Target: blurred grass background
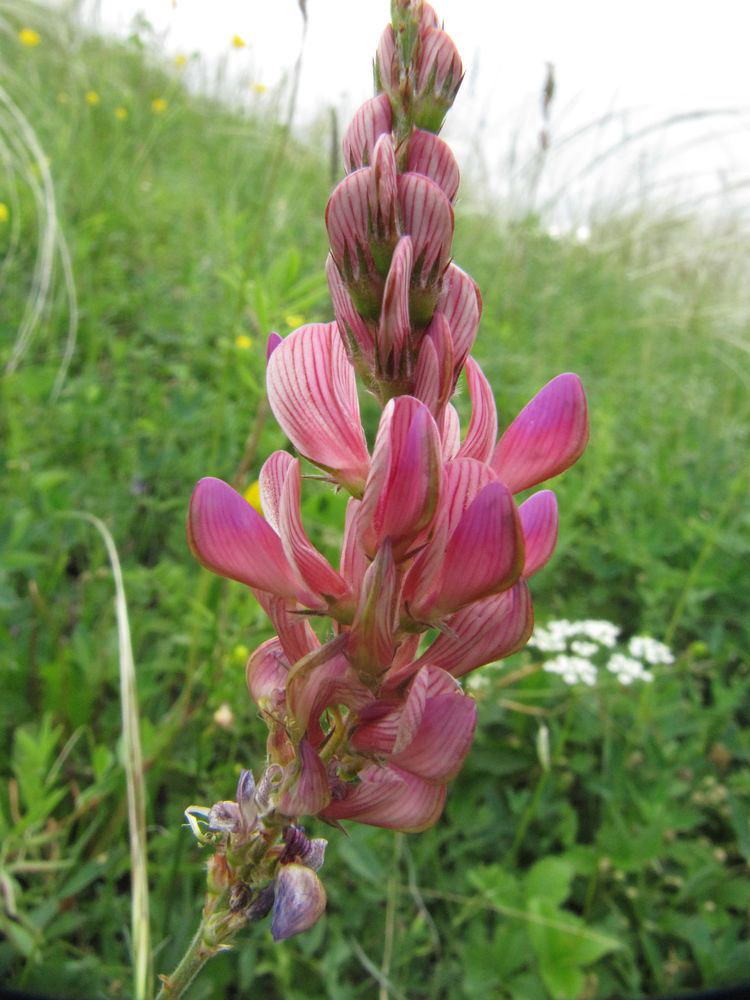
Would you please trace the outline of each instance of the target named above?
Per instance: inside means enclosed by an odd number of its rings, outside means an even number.
[[[261,762],[265,736],[243,687],[246,652],[268,635],[268,625],[249,594],[200,570],[187,552],[182,525],[195,479],[211,473],[246,487],[283,436],[263,415],[264,335],[331,315],[323,272],[327,244],[322,214],[332,183],[327,131],[304,143],[286,130],[282,95],[258,93],[244,109],[187,92],[179,64],[166,64],[151,47],[146,26],[126,42],[90,37],[73,20],[25,2],[0,3],[0,347],[4,369],[0,418],[0,655],[2,659],[0,837],[0,978],[65,997],[131,995],[130,877],[112,574],[101,539],[71,511],[92,513],[109,525],[122,561],[136,666],[146,781],[152,940],[157,970],[171,970],[193,932],[202,895],[202,859],[183,823],[182,809],[231,795],[238,768]],[[457,210],[455,258],[481,285],[485,309],[475,354],[490,378],[506,423],[544,382],[561,370],[578,371],[590,396],[592,441],[582,461],[556,485],[562,513],[559,553],[534,587],[538,617],[600,618],[667,640],[681,656],[645,690],[565,691],[538,674],[504,693],[546,715],[515,712],[485,692],[475,747],[438,828],[414,839],[352,826],[349,839],[333,832],[325,873],[329,914],[312,933],[279,947],[262,926],[205,970],[192,996],[238,996],[260,988],[267,997],[615,997],[737,981],[750,968],[750,802],[747,657],[750,626],[748,467],[748,240],[740,225],[654,210],[598,221],[585,241],[551,236],[539,218],[502,214],[477,197]],[[304,508],[309,533],[332,554],[342,525],[342,500],[309,483]],[[549,726],[553,766],[546,772],[535,748],[540,718]]]

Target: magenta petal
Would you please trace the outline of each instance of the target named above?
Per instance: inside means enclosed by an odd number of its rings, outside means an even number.
[[[340,572],[351,588],[354,593],[359,593],[365,573],[369,564],[366,555],[359,542],[359,518],[362,502],[350,497],[346,509],[344,533],[341,551]]]
[[[380,701],[364,708],[360,715],[360,720],[352,735],[350,742],[353,748],[364,753],[370,753],[384,756],[390,754],[398,734],[399,724],[403,706],[399,703],[389,703]]]
[[[320,814],[322,818],[333,820],[352,819],[365,824],[408,832],[419,832],[433,825],[439,817],[444,806],[447,786],[443,784],[432,784],[414,775],[395,767],[385,768],[373,765],[363,769],[359,774],[359,782],[349,784],[342,782],[334,788],[332,801]]]
[[[453,210],[447,197],[437,184],[420,174],[405,173],[398,176],[398,194],[404,232],[412,237],[415,266],[414,280],[423,284],[433,282],[441,277],[449,262],[454,223]],[[420,270],[416,274],[417,263]]]
[[[280,641],[289,664],[293,664],[320,646],[320,642],[305,616],[295,613],[296,603],[272,595],[263,591],[254,589],[255,596],[271,621]]]
[[[266,363],[269,360],[273,352],[282,341],[282,337],[276,332],[272,332],[268,334],[266,349]]]
[[[558,530],[558,510],[555,494],[550,490],[542,490],[529,497],[519,508],[519,512],[524,538],[526,556],[524,570],[524,577],[530,577],[544,566],[552,556],[556,545]]]
[[[459,170],[454,156],[448,144],[431,132],[416,128],[409,139],[407,171],[426,175],[442,189],[449,201],[453,201],[459,185]]]
[[[274,897],[271,927],[274,942],[282,941],[307,930],[315,924],[325,910],[327,900],[324,886],[313,869],[304,864],[292,863],[280,866],[274,885]]]
[[[402,351],[411,331],[409,312],[409,298],[413,259],[411,238],[407,235],[400,239],[394,251],[384,288],[377,344],[377,352],[381,369],[389,375],[398,375],[400,368]]]
[[[226,483],[208,476],[198,482],[191,498],[187,524],[188,542],[197,559],[207,568],[218,574],[240,582],[284,597],[297,598],[301,588],[285,555],[279,536],[260,514]]]
[[[290,665],[278,638],[274,637],[261,644],[251,655],[246,666],[246,683],[251,697],[258,706],[262,707],[262,702],[275,702],[284,696]]]
[[[395,638],[397,632],[400,590],[400,578],[394,563],[390,539],[386,539],[379,549],[375,558],[365,574],[356,612],[349,636],[348,654],[350,661],[360,675],[379,675],[387,670],[393,658]]]
[[[480,367],[470,356],[466,361],[466,377],[472,404],[472,412],[466,436],[459,450],[459,456],[473,458],[481,462],[487,462],[492,454],[497,438],[497,412],[491,387]]]
[[[269,403],[279,424],[301,454],[333,474],[345,487],[357,490],[362,488],[369,464],[367,448],[361,424],[354,371],[348,360],[335,323],[307,325],[286,337],[273,354],[268,366],[267,381]]]
[[[290,467],[294,460],[292,455],[287,452],[278,450],[272,453],[261,468],[259,476],[260,500],[265,518],[278,534],[279,528],[279,513],[283,486]]]
[[[299,743],[297,760],[291,765],[292,772],[282,788],[277,805],[278,810],[286,816],[293,817],[305,815],[316,815],[330,800],[330,789],[325,766],[307,739],[303,738]]]
[[[442,464],[440,439],[436,424],[429,411],[420,401],[410,396],[400,396],[389,401],[382,414],[360,511],[360,541],[369,555],[373,556],[383,539],[390,538],[394,547],[394,555],[397,561],[402,558],[414,537],[429,524],[434,514],[439,496]]]
[[[580,379],[575,374],[561,374],[548,382],[524,408],[507,429],[498,443],[490,463],[498,475],[514,494],[531,487],[564,471],[580,457],[588,441],[588,424],[586,398]]]
[[[303,529],[300,512],[300,469],[299,460],[294,459],[290,466],[284,483],[279,514],[280,520],[280,532],[284,550],[291,564],[295,566],[306,586],[313,592],[322,595],[327,601],[334,602],[351,595],[346,582],[333,568],[325,557],[314,548]]]
[[[392,123],[392,112],[390,102],[386,95],[382,94],[365,102],[355,113],[344,135],[342,144],[345,168],[350,171],[369,164],[375,144],[380,135],[391,131]]]
[[[446,317],[451,331],[454,350],[454,367],[455,379],[459,375],[476,337],[482,309],[482,302],[478,287],[471,277],[454,264],[450,264],[443,280],[443,287],[436,310]]]
[[[485,486],[463,515],[451,537],[446,548],[440,590],[433,612],[443,614],[457,610],[467,604],[508,588],[517,580],[523,567],[523,538],[517,512],[511,493],[503,483],[493,482]]]
[[[509,590],[469,605],[446,620],[447,630],[439,635],[414,666],[425,664],[439,666],[458,678],[480,666],[507,657],[525,645],[533,629],[533,610],[528,587],[524,581],[519,581]]]
[[[440,372],[437,352],[433,341],[427,337],[423,337],[419,350],[415,372],[413,393],[416,398],[423,402],[433,415],[437,417],[440,400]]]

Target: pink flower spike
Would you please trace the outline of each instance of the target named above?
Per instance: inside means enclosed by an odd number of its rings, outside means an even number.
[[[343,152],[345,168],[348,172],[370,164],[375,143],[381,134],[391,132],[392,122],[392,111],[390,101],[384,93],[365,102],[355,113],[343,137]]]
[[[300,511],[301,485],[299,460],[293,459],[288,469],[282,492],[279,513],[280,534],[284,550],[290,563],[295,566],[306,587],[323,597],[327,603],[331,604],[352,596],[346,582],[331,566],[327,559],[312,545],[303,528]]]
[[[311,595],[304,593],[286,557],[280,538],[269,524],[229,485],[218,479],[207,477],[198,482],[191,498],[187,524],[188,544],[199,562],[213,572],[245,584],[283,597],[315,600]]]
[[[442,292],[435,310],[445,316],[452,334],[454,355],[454,379],[457,379],[475,340],[482,311],[482,302],[478,287],[471,277],[454,264],[450,264],[444,277]]]
[[[457,164],[449,145],[431,132],[416,128],[410,137],[408,150],[407,171],[425,175],[433,181],[442,189],[449,201],[453,202],[458,189],[460,177]]]
[[[270,406],[279,424],[301,454],[328,472],[352,493],[362,491],[369,466],[367,447],[361,424],[354,371],[347,358],[335,323],[303,326],[284,339],[272,356],[267,369],[267,387]]]
[[[457,678],[485,664],[502,659],[517,651],[525,645],[533,628],[533,608],[527,584],[521,579],[511,589],[469,605],[446,620],[447,629],[439,635],[414,665],[413,670],[424,664],[441,667]],[[408,675],[408,670],[401,670],[398,680],[403,681]]]
[[[454,225],[453,210],[447,197],[437,184],[420,174],[405,173],[398,176],[398,193],[404,232],[412,236],[415,267],[414,281],[424,286],[434,284],[439,281],[449,263]]]
[[[585,448],[588,438],[588,424],[586,400],[580,379],[575,374],[560,374],[547,383],[525,407],[500,438],[490,462],[493,469],[514,494],[522,491],[563,472],[579,458]]]
[[[284,482],[294,460],[292,455],[287,452],[279,450],[271,454],[261,468],[259,476],[260,500],[265,518],[278,534],[279,528],[279,513]]]
[[[440,589],[432,613],[442,615],[458,610],[467,604],[508,588],[518,579],[523,567],[524,554],[521,527],[512,495],[502,482],[493,482],[484,487],[465,512],[451,536],[445,551]]]
[[[527,579],[538,571],[551,559],[557,541],[558,527],[558,511],[557,502],[554,492],[550,490],[544,490],[533,493],[519,508],[519,515],[524,536],[526,558],[523,574]]]
[[[384,289],[380,321],[376,347],[380,371],[388,377],[398,377],[401,367],[402,352],[411,332],[409,309],[409,295],[413,263],[412,242],[408,234],[400,239],[393,254]]]
[[[251,697],[258,707],[262,708],[266,702],[282,701],[285,693],[286,682],[290,667],[289,663],[278,638],[273,637],[260,645],[249,658],[246,667],[246,683]]]
[[[432,784],[399,768],[373,765],[365,768],[359,773],[359,781],[355,783],[340,782],[332,788],[332,800],[320,815],[327,820],[352,819],[366,824],[408,832],[420,832],[435,824],[442,811],[445,803],[447,784]]]
[[[266,349],[266,363],[269,360],[274,350],[278,347],[282,340],[282,337],[276,332],[272,332],[268,334]]]
[[[330,800],[330,790],[325,767],[318,754],[307,739],[303,738],[299,743],[297,760],[290,767],[292,772],[284,784],[277,805],[278,810],[283,814],[290,817],[318,814]]]
[[[440,489],[442,465],[440,437],[434,420],[424,404],[410,396],[400,396],[389,401],[382,414],[372,458],[371,469],[365,486],[360,513],[360,542],[372,558],[385,537],[392,540],[396,562],[402,559],[417,534],[429,524],[436,509]]]
[[[497,413],[492,390],[479,365],[470,356],[466,362],[466,377],[472,404],[472,412],[467,433],[458,453],[460,457],[473,458],[481,462],[487,462],[492,454],[497,436]]]

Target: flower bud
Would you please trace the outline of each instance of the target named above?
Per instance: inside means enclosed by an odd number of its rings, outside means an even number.
[[[324,912],[326,905],[326,893],[321,881],[312,869],[303,864],[295,863],[281,866],[275,882],[275,896],[272,911],[272,934],[275,941],[285,940],[312,927]]]
[[[448,35],[440,29],[434,29],[424,34],[418,57],[416,88],[414,100],[414,119],[417,126],[434,133],[438,132],[442,126],[444,117],[452,105],[462,80],[463,72],[461,60],[455,45]]]

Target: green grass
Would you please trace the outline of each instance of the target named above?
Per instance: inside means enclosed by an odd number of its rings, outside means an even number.
[[[3,88],[25,116],[45,156],[75,280],[78,337],[66,378],[58,381],[71,319],[59,244],[42,314],[21,362],[2,379],[0,419],[0,655],[2,659],[0,837],[0,977],[17,985],[72,996],[131,995],[130,874],[113,583],[106,552],[92,527],[68,515],[81,510],[106,521],[123,565],[138,686],[146,783],[152,939],[157,970],[171,970],[192,934],[202,897],[202,860],[182,822],[182,809],[228,796],[240,765],[259,767],[265,736],[243,685],[245,652],[269,633],[263,615],[243,589],[203,573],[189,556],[184,538],[184,509],[195,480],[206,473],[252,482],[267,452],[286,443],[271,421],[259,421],[265,333],[290,328],[286,318],[328,319],[323,212],[330,188],[328,152],[288,137],[271,94],[246,113],[186,93],[177,68],[165,66],[136,38],[125,44],[83,36],[72,23],[25,5],[0,5]],[[391,927],[395,944],[387,973],[395,997],[610,997],[656,993],[740,979],[749,967],[750,813],[747,656],[750,639],[747,325],[743,233],[665,214],[611,219],[596,226],[587,244],[549,237],[535,218],[509,223],[490,210],[463,212],[459,204],[454,258],[480,282],[486,307],[475,354],[489,375],[506,423],[542,383],[562,369],[581,373],[591,402],[592,439],[584,458],[559,484],[562,519],[559,553],[534,585],[538,617],[600,617],[668,640],[682,655],[646,689],[607,688],[578,695],[538,673],[502,694],[548,712],[553,767],[544,773],[535,750],[538,718],[510,710],[492,690],[483,694],[476,744],[438,827],[416,838],[352,826],[349,838],[333,833],[324,873],[329,899],[328,916],[308,935],[279,947],[260,926],[235,951],[214,960],[193,989],[195,998],[260,993],[278,998],[385,996],[367,968],[382,969],[384,927]],[[10,360],[34,281],[45,172],[4,104],[0,109],[0,199],[10,210],[0,229],[0,256],[7,260],[0,303],[1,361]],[[341,500],[311,483],[304,502],[307,528],[327,551],[335,552],[342,521]],[[16,31],[28,22],[42,33],[38,48],[21,48]],[[213,720],[224,702],[235,716],[228,729]]]

